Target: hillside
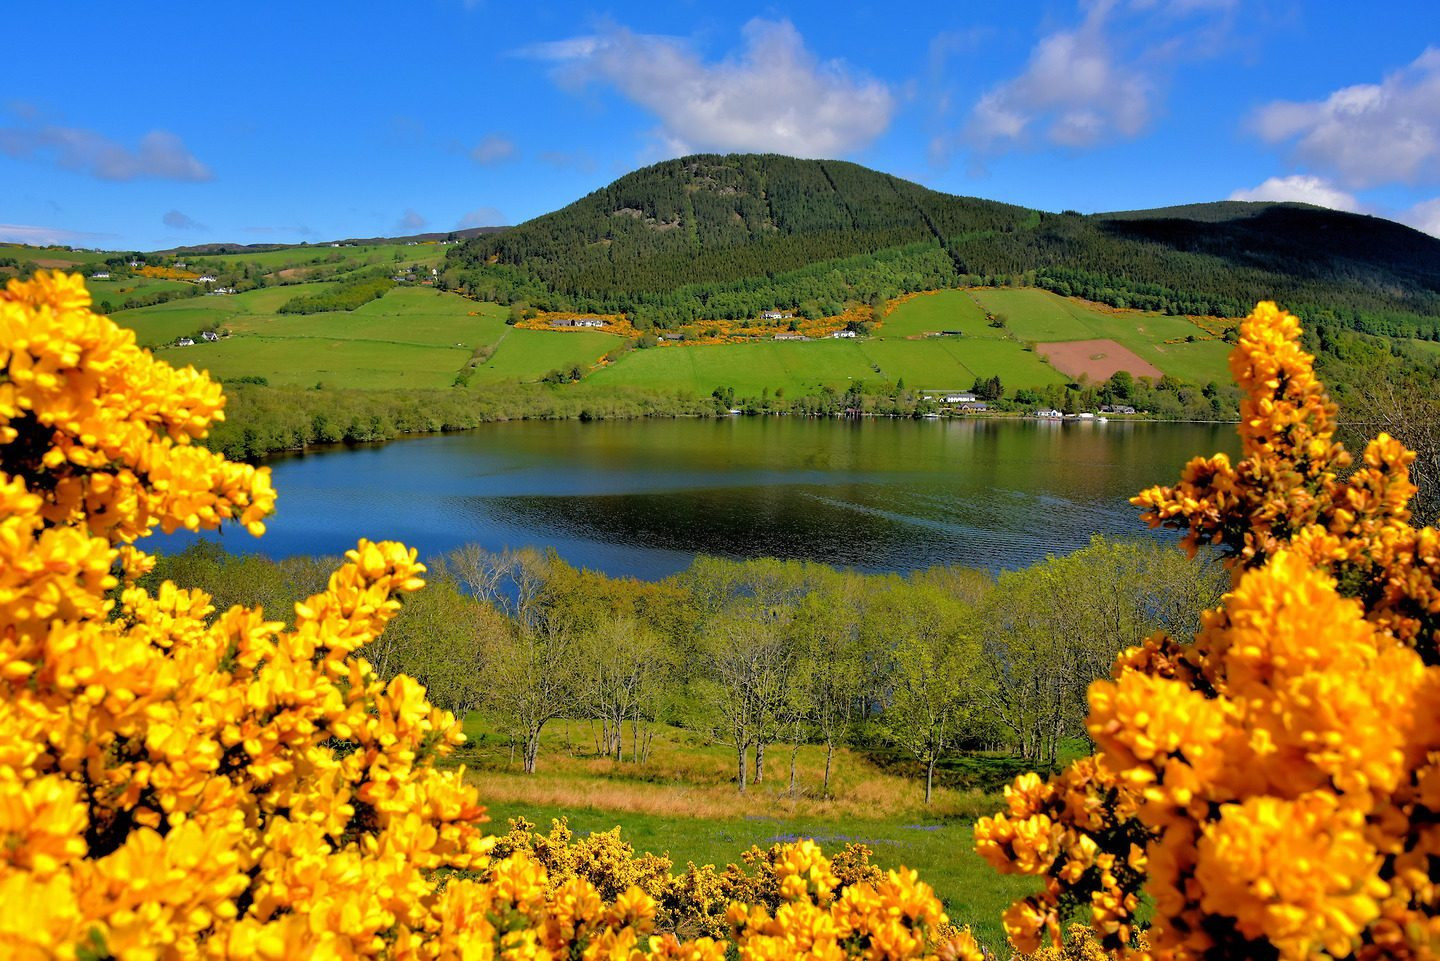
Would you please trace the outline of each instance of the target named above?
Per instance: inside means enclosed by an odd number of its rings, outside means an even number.
[[[553,214],[489,235],[239,249],[218,245],[141,254],[10,246],[0,250],[0,277],[46,268],[84,271],[96,304],[173,363],[205,368],[228,382],[235,415],[222,441],[247,456],[327,439],[373,440],[397,432],[464,426],[492,417],[673,415],[736,409],[824,413],[852,410],[909,415],[926,411],[934,396],[971,389],[1009,412],[1046,407],[1082,410],[1122,402],[1161,417],[1207,419],[1235,416],[1226,362],[1230,320],[1270,296],[1305,315],[1321,357],[1339,364],[1331,384],[1343,394],[1383,361],[1429,384],[1436,378],[1430,348],[1440,348],[1440,242],[1394,223],[1295,204],[1220,203],[1092,215],[1052,214],[974,198],[951,197],[853,164],[764,156],[686,158],[639,170]]]
[[[668,328],[697,320],[750,318],[767,309],[794,309],[808,316],[839,314],[847,303],[867,303],[909,291],[964,285],[1026,284],[1123,307],[1224,317],[1242,314],[1259,299],[1278,299],[1308,319],[1399,336],[1440,337],[1440,241],[1389,221],[1302,205],[1229,202],[1097,215],[1055,214],[974,198],[950,196],[855,164],[764,155],[696,155],[637,170],[566,207],[498,234],[471,239],[447,254],[449,283],[481,299],[528,303],[543,309],[633,313],[645,324]]]

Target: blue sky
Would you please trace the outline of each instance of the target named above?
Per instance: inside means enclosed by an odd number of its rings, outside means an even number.
[[[1104,0],[1057,2],[669,4],[503,3],[494,0],[343,3],[139,4],[60,3],[0,63],[0,239],[139,250],[202,242],[301,242],[515,223],[561,206],[639,166],[689,152],[763,151],[853,160],[942,190],[1055,210],[1103,211],[1222,199],[1295,199],[1390,217],[1440,235],[1440,17],[1433,0],[1368,4],[1266,0]]]

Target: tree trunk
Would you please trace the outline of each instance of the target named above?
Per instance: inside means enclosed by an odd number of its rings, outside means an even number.
[[[828,741],[827,742],[826,756],[822,792],[822,799],[829,799],[829,787],[831,771],[831,765],[833,753],[833,743]]]
[[[745,746],[741,745],[737,750],[738,766],[737,782],[739,793],[743,794],[746,793],[747,781],[747,766],[746,761]]]
[[[935,765],[935,759],[932,757],[928,762],[924,801],[926,805],[931,804],[933,783],[933,776]]]
[[[754,766],[754,774],[753,783],[760,784],[763,780],[765,743],[762,739],[758,739],[756,743],[756,750]]]
[[[527,735],[523,750],[523,769],[525,774],[534,774],[540,745],[540,731],[536,730]]]
[[[789,794],[792,799],[796,796],[796,763],[799,747],[799,743],[797,742],[793,745],[790,757],[789,774]]]

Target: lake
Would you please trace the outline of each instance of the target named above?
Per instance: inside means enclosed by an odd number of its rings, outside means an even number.
[[[466,432],[401,440],[378,446],[328,450],[272,460],[279,506],[262,541],[233,530],[222,537],[227,548],[279,555],[341,553],[361,537],[402,540],[426,558],[471,541],[487,547],[553,546],[570,564],[651,580],[685,569],[695,554],[809,559],[869,572],[907,571],[946,563],[996,570],[1015,568],[1084,546],[1094,533],[1132,537],[1145,531],[1127,497],[1155,483],[1172,483],[1192,455],[1239,450],[1233,425],[1047,422],[1030,420],[858,421],[736,417],[716,420],[503,422]]]

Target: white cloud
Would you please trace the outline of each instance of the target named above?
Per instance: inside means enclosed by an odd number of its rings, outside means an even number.
[[[62,245],[71,245],[91,242],[95,240],[114,236],[109,234],[70,230],[43,226],[11,224],[0,224],[0,241],[37,246]]]
[[[755,19],[744,25],[742,51],[719,62],[705,63],[687,44],[674,38],[636,34],[623,28],[525,48],[524,56],[564,63],[568,79],[606,82],[660,120],[658,136],[669,153],[680,154],[697,150],[773,152],[812,157],[837,156],[866,146],[889,126],[896,99],[885,84],[854,72],[840,61],[819,61],[790,22]]]
[[[486,136],[474,147],[469,152],[471,159],[482,166],[496,164],[513,158],[517,151],[516,144],[508,138],[501,135],[492,133]]]
[[[466,213],[455,225],[455,229],[506,225],[505,216],[499,209],[489,206],[483,206]]]
[[[534,59],[559,62],[586,58],[597,52],[605,43],[605,39],[597,35],[586,35],[561,40],[536,43],[524,47],[515,52],[518,56]]]
[[[962,138],[979,150],[997,150],[1040,143],[1073,148],[1084,148],[1141,135],[1159,111],[1164,76],[1177,62],[1214,56],[1223,50],[1222,39],[1228,34],[1235,0],[1093,0],[1080,4],[1086,13],[1078,27],[1053,31],[1037,40],[1021,73],[983,93],[974,104]]]
[[[395,230],[402,233],[412,233],[421,231],[428,225],[428,220],[413,209],[407,209],[395,226]]]
[[[206,230],[206,226],[178,210],[172,209],[162,217],[163,224],[168,227],[179,230]]]
[[[1440,48],[1428,47],[1413,63],[1386,76],[1380,84],[1358,84],[1336,90],[1323,100],[1305,102],[1277,101],[1260,108],[1251,119],[1253,129],[1264,141],[1275,144],[1293,141],[1296,158],[1307,165],[1326,172],[1353,188],[1389,183],[1440,180]]]
[[[79,171],[103,180],[126,181],[146,178],[182,181],[207,181],[213,178],[212,172],[189,151],[177,135],[163,130],[153,130],[143,136],[133,149],[92,130],[47,124],[0,127],[0,152],[13,157],[53,156],[54,162],[62,168]]]
[[[1254,188],[1235,190],[1227,199],[1245,201],[1300,202],[1347,212],[1365,212],[1365,207],[1355,196],[1342,190],[1323,178],[1311,175],[1293,175],[1281,177],[1270,177]]]
[[[1440,198],[1435,198],[1415,205],[1399,216],[1398,220],[1432,236],[1440,237]]]
[[[1141,71],[1112,62],[1110,45],[1099,35],[1100,26],[1092,22],[1074,31],[1061,31],[1044,37],[1033,50],[1024,73],[981,96],[972,113],[968,134],[974,144],[987,148],[1027,139],[1035,129],[1044,140],[1065,147],[1089,147],[1114,135],[1133,137],[1141,132],[1152,116],[1152,83]]]

